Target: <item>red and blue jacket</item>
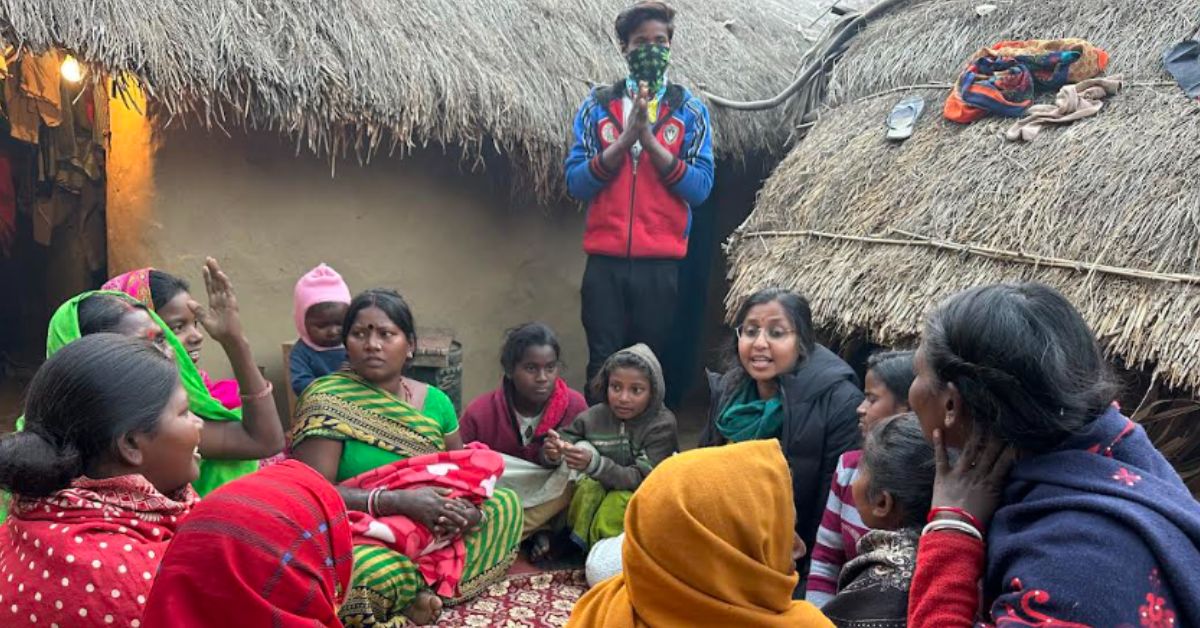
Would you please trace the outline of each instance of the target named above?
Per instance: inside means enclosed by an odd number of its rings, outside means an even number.
[[[691,208],[704,202],[712,189],[714,173],[711,128],[708,110],[702,102],[682,86],[670,84],[659,103],[657,120],[653,127],[655,138],[677,157],[666,174],[661,174],[643,152],[636,159],[630,154],[614,172],[606,169],[600,159],[603,150],[617,141],[623,129],[625,80],[612,86],[595,89],[582,104],[574,120],[574,143],[565,163],[567,188],[573,197],[589,204],[583,243],[586,254],[625,258],[683,259],[686,255],[692,220]]]

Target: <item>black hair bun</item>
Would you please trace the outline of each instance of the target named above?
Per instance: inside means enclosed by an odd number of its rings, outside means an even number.
[[[0,440],[0,486],[18,495],[30,497],[43,497],[67,487],[72,481],[83,473],[79,452],[72,447],[58,447],[44,436],[34,431],[12,433]]]

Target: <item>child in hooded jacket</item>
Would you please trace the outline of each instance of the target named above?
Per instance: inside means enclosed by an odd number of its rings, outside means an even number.
[[[547,464],[563,463],[584,475],[577,483],[568,514],[573,539],[586,549],[599,540],[616,536],[623,531],[624,511],[633,493],[657,464],[678,451],[678,435],[675,415],[664,406],[665,388],[661,365],[652,351],[643,343],[610,355],[592,383],[593,394],[605,400],[582,413],[560,433],[552,431],[541,452],[542,461]]]

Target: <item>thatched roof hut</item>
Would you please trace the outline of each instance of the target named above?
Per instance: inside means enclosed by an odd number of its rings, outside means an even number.
[[[769,179],[751,216],[728,243],[732,276],[731,307],[761,285],[784,285],[809,295],[820,323],[840,333],[866,329],[873,341],[888,344],[912,342],[929,307],[965,287],[1000,281],[1037,280],[1059,288],[1079,307],[1114,359],[1129,369],[1147,369],[1162,385],[1189,390],[1200,389],[1200,193],[1195,175],[1200,165],[1200,106],[1184,97],[1160,64],[1163,51],[1194,27],[1195,9],[1169,0],[1117,0],[1101,3],[1073,0],[1019,0],[998,3],[995,12],[980,18],[974,0],[911,1],[869,26],[857,37],[832,74],[831,99],[820,120]],[[971,53],[998,40],[1083,37],[1111,52],[1110,74],[1122,74],[1128,87],[1108,101],[1097,117],[1043,133],[1030,144],[1008,143],[999,135],[1012,121],[992,118],[963,127],[941,118],[941,104]],[[893,146],[884,139],[884,119],[897,99],[911,92],[927,97],[927,109],[912,139]]]
[[[106,192],[103,218],[109,275],[146,265],[163,268],[197,281],[197,260],[213,254],[237,280],[246,327],[254,329],[254,351],[282,391],[286,387],[279,343],[296,337],[287,311],[293,279],[322,260],[335,266],[354,288],[383,285],[400,288],[428,327],[452,329],[464,348],[463,391],[467,398],[495,385],[502,328],[528,320],[543,320],[557,329],[566,354],[581,363],[586,352],[579,316],[579,288],[585,260],[579,243],[586,215],[563,193],[562,161],[570,145],[571,118],[592,84],[609,82],[626,73],[612,32],[614,16],[635,0],[468,0],[464,2],[357,0],[183,0],[140,2],[125,0],[0,0],[0,39],[26,53],[61,47],[89,66],[89,77],[137,84],[132,97],[97,98],[106,115]],[[829,0],[668,0],[679,11],[672,81],[737,99],[775,93],[792,81],[792,69],[825,26]],[[712,109],[718,167],[713,194],[693,225],[690,281],[701,288],[688,316],[703,316],[705,272],[716,251],[716,218],[746,216],[767,164],[777,161],[791,132],[783,111],[768,115]],[[145,94],[149,107],[129,107]],[[853,8],[868,0],[841,0]],[[343,165],[343,157],[370,163]]]
[[[1057,287],[1075,303],[1101,339],[1109,355],[1130,376],[1129,398],[1158,444],[1197,493],[1200,486],[1200,403],[1178,399],[1195,396],[1200,387],[1200,191],[1194,180],[1200,164],[1200,105],[1187,99],[1161,66],[1162,52],[1194,29],[1195,9],[1167,0],[1117,0],[1101,3],[1072,0],[1017,0],[995,3],[995,11],[980,17],[976,0],[908,0],[862,30],[831,74],[830,95],[821,117],[765,184],[752,215],[727,242],[732,283],[728,312],[757,287],[782,284],[810,296],[818,323],[838,336],[862,338],[887,346],[914,343],[926,312],[945,297],[970,286],[1003,281],[1037,280]],[[1044,132],[1029,144],[1008,143],[999,135],[1013,121],[991,118],[964,127],[944,120],[940,107],[972,52],[1001,40],[1070,37],[1086,38],[1112,53],[1108,74],[1122,74],[1128,84],[1095,117]],[[884,139],[884,119],[896,101],[910,92],[925,96],[928,107],[912,138],[897,146]]]
[[[207,2],[192,0],[137,2],[126,0],[5,0],[0,3],[0,18],[8,22],[4,38],[40,49],[55,45],[70,50],[111,75],[135,75],[167,116],[185,121],[198,117],[207,126],[282,130],[318,154],[368,156],[377,149],[406,151],[429,143],[462,149],[464,157],[476,158],[495,151],[513,161],[516,185],[531,189],[543,200],[562,194],[561,163],[568,147],[569,119],[592,83],[610,81],[624,72],[612,33],[612,19],[629,0],[465,2],[395,2],[376,0]],[[786,70],[806,47],[827,2],[676,0],[682,49],[672,78],[690,86],[705,86],[726,96],[739,97],[778,90],[790,80]],[[713,111],[719,157],[781,148],[789,134],[778,117]]]

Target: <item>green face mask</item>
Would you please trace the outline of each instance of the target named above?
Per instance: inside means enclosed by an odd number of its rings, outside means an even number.
[[[651,95],[656,94],[663,86],[670,59],[670,47],[660,44],[651,44],[638,47],[628,52],[626,56],[629,69],[629,78],[635,87],[638,82],[647,82]]]

